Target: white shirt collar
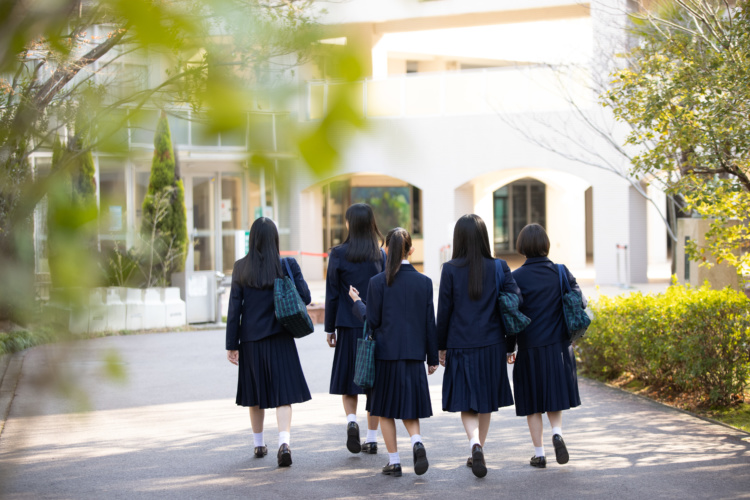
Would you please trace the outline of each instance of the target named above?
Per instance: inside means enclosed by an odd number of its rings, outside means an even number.
[[[401,264],[409,264],[411,263],[407,260],[405,259],[401,261]]]

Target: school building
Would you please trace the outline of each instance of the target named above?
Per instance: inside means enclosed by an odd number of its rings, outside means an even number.
[[[670,252],[666,230],[656,207],[664,211],[665,198],[627,177],[628,161],[580,118],[589,115],[618,138],[624,134],[598,103],[591,83],[605,78],[612,67],[612,40],[622,41],[629,1],[619,0],[585,3],[557,0],[353,0],[341,3],[326,3],[324,45],[354,48],[364,62],[366,79],[343,85],[324,63],[308,63],[293,73],[301,90],[299,98],[279,109],[268,103],[259,103],[247,134],[209,134],[184,110],[170,110],[171,129],[185,190],[191,246],[186,271],[216,270],[230,274],[233,262],[245,253],[244,236],[255,218],[263,214],[278,221],[283,251],[304,252],[297,257],[308,280],[324,280],[325,259],[319,255],[345,239],[344,211],[354,201],[373,204],[382,232],[398,224],[412,231],[416,251],[413,260],[437,283],[442,262],[449,258],[453,224],[460,215],[477,212],[487,224],[496,255],[513,255],[516,236],[525,223],[538,222],[547,228],[552,244],[550,257],[576,270],[586,269],[597,284],[648,282],[649,266],[665,266]],[[149,177],[157,110],[138,113],[124,137],[131,154],[127,160],[96,154],[103,246],[114,240],[133,244]],[[358,111],[366,118],[367,129],[349,138],[338,169],[321,176],[309,171],[292,149],[288,123],[310,128],[321,118],[335,95],[343,90],[355,93]],[[158,63],[133,60],[129,72],[152,85],[165,74]],[[248,152],[263,151],[269,160],[264,166],[249,166]],[[651,205],[642,194],[645,190],[657,202]],[[580,162],[575,146],[586,153]],[[37,167],[50,159],[40,155]]]

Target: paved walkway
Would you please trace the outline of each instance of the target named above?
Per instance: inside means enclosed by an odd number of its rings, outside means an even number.
[[[581,381],[583,407],[566,413],[563,427],[572,460],[565,467],[552,462],[545,471],[526,465],[533,452],[524,419],[516,417],[511,407],[495,414],[486,448],[489,473],[485,479],[476,479],[464,464],[469,449],[458,415],[440,412],[441,369],[430,378],[435,417],[423,421],[422,430],[431,467],[425,476],[414,476],[407,432],[398,427],[405,475],[401,478],[382,477],[378,472],[387,460],[380,436],[381,454],[356,456],[345,451],[345,425],[339,398],[327,394],[332,354],[319,331],[297,343],[314,400],[294,407],[292,442],[294,465],[287,470],[275,467],[276,432],[274,411],[267,412],[267,442],[272,453],[264,459],[254,459],[247,411],[234,405],[236,369],[225,360],[222,330],[100,338],[75,344],[65,353],[60,345],[32,349],[25,354],[20,378],[0,442],[0,490],[6,498],[290,498],[305,499],[378,497],[383,498],[608,498],[628,499],[673,498],[750,498],[750,444],[746,435],[590,381]],[[80,398],[62,398],[47,391],[51,359],[65,354],[71,372],[85,379],[75,388],[84,389],[91,412],[76,413]],[[102,379],[105,355],[118,351],[128,375],[127,383],[118,384]],[[548,454],[552,451],[549,433],[545,438]]]

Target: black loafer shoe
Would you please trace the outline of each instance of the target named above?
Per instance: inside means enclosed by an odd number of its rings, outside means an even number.
[[[473,474],[477,477],[481,478],[486,476],[487,470],[482,447],[478,444],[474,444],[472,448],[472,464],[471,466]]]
[[[292,459],[290,450],[288,444],[282,444],[279,449],[277,455],[277,461],[279,467],[287,467],[292,465]]]
[[[360,436],[358,424],[355,422],[349,422],[347,429],[347,449],[352,453],[360,453],[361,449]]]
[[[566,464],[569,460],[569,454],[567,448],[563,439],[561,435],[555,434],[552,439],[553,444],[555,452],[556,460],[558,464]]]
[[[377,443],[373,442],[366,442],[362,444],[361,448],[361,452],[367,454],[377,454]]]
[[[254,456],[257,458],[262,458],[269,453],[268,452],[267,446],[263,445],[265,446],[259,446],[254,448]]]
[[[402,477],[402,471],[401,464],[389,464],[384,466],[382,470],[382,474],[386,475],[390,475],[396,477]]]
[[[543,455],[542,457],[533,456],[530,460],[530,465],[534,467],[541,468],[546,468],[546,459]]]
[[[426,451],[424,446],[422,442],[418,442],[413,445],[413,450],[414,468],[415,474],[419,475],[423,475],[427,471],[429,466],[428,461],[426,457]]]
[[[471,468],[473,464],[473,460],[471,456],[467,459],[466,464],[466,466],[470,468]]]

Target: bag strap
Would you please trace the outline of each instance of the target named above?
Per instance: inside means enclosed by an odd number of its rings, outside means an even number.
[[[564,283],[565,290],[569,292],[572,292],[572,288],[571,288],[562,264],[557,264],[560,277],[561,291],[562,293],[563,291],[563,285]]]
[[[504,272],[502,268],[502,264],[499,259],[495,259],[496,290],[496,294],[499,298],[500,291],[502,290],[504,281]]]
[[[563,277],[563,269],[561,264],[557,264],[556,266],[558,270],[560,288],[561,294],[561,298],[564,294]]]
[[[363,339],[367,339],[367,319],[365,318],[363,330]]]
[[[285,266],[288,275],[294,282],[294,277],[290,268],[288,261],[288,259],[284,258],[281,259]]]

